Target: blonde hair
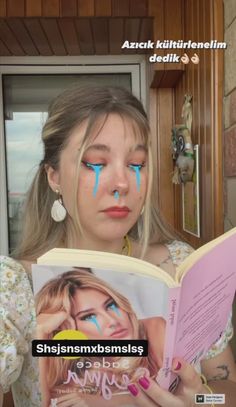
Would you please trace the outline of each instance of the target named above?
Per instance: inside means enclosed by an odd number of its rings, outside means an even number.
[[[145,339],[145,332],[143,324],[137,318],[128,300],[116,290],[92,273],[91,269],[83,268],[76,268],[76,270],[72,270],[64,273],[49,281],[43,286],[36,296],[36,314],[45,313],[55,313],[62,310],[71,315],[74,302],[74,297],[78,290],[82,290],[87,288],[96,290],[103,293],[112,298],[120,309],[127,313],[133,329],[134,339]],[[76,366],[77,361],[66,360],[61,357],[51,358],[49,356],[47,367],[47,382],[51,390],[55,386],[60,386],[67,378],[68,369],[83,375],[84,373],[83,369],[78,370]],[[125,370],[125,372],[121,369],[116,369],[118,379],[121,379],[121,375],[125,373],[132,377],[135,373],[135,369],[139,367],[149,367],[152,372],[157,370],[155,363],[147,357],[133,357],[130,364],[130,368]],[[101,360],[99,357],[92,357],[93,362]],[[80,361],[86,361],[91,360],[90,358],[80,358]],[[122,361],[123,358],[115,357],[115,361]],[[59,331],[52,333],[51,338]]]
[[[154,235],[157,240],[162,241],[173,237],[167,231],[160,220],[160,216],[156,216],[152,199],[153,167],[150,140],[150,130],[146,114],[140,101],[125,89],[117,87],[104,87],[84,86],[69,89],[65,91],[54,100],[49,107],[48,117],[42,131],[42,138],[44,145],[44,157],[40,164],[30,188],[26,199],[19,244],[13,256],[19,259],[32,261],[53,247],[73,247],[73,233],[82,232],[77,206],[77,194],[79,170],[83,152],[91,140],[91,134],[94,127],[102,121],[102,127],[110,113],[119,114],[122,119],[129,119],[132,123],[135,135],[142,138],[148,150],[148,184],[146,198],[143,213],[129,233],[134,238],[140,241],[142,248],[142,252],[140,257],[144,257],[149,241]],[[54,222],[51,216],[51,208],[56,197],[48,183],[46,171],[46,166],[50,166],[56,170],[59,166],[61,153],[69,141],[73,129],[87,120],[87,127],[82,142],[78,162],[76,179],[71,181],[75,184],[74,193],[74,204],[73,219],[69,216],[62,222]]]

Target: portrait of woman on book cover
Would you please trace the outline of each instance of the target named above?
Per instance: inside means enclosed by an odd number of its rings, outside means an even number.
[[[120,339],[150,339],[150,333],[155,332],[155,343],[149,343],[149,355],[145,357],[134,357],[130,358],[122,357],[82,357],[75,359],[66,359],[62,357],[44,358],[40,359],[40,373],[44,402],[43,407],[50,407],[50,400],[57,399],[60,406],[83,405],[93,406],[95,401],[97,406],[112,405],[128,406],[132,404],[130,396],[127,392],[128,383],[141,375],[155,377],[162,363],[165,328],[165,320],[161,317],[150,318],[140,321],[137,317],[128,300],[116,290],[92,273],[90,269],[78,268],[59,275],[46,283],[37,294],[36,299],[37,325],[37,339],[52,339],[60,330],[73,329],[80,331],[89,339],[106,339],[111,340]]]

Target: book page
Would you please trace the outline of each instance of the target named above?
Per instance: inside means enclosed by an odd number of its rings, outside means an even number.
[[[58,248],[54,248],[37,259],[37,264],[56,265],[60,266],[67,265],[73,266],[79,262],[80,266],[85,267],[93,267],[95,268],[100,267],[103,269],[114,269],[122,273],[126,273],[127,271],[143,275],[147,275],[158,279],[162,281],[170,287],[173,287],[179,285],[167,272],[159,267],[141,259],[112,253],[97,251],[85,250]]]
[[[41,378],[43,373],[43,395],[46,405],[56,399],[58,404],[64,400],[78,398],[78,402],[82,400],[90,407],[99,406],[110,406],[134,407],[132,399],[127,389],[128,383],[143,375],[157,377],[163,364],[168,322],[168,337],[172,337],[171,332],[172,326],[169,322],[169,308],[168,303],[169,289],[165,283],[150,276],[139,275],[132,272],[122,273],[112,269],[68,267],[39,265],[33,265],[33,284],[36,297],[36,312],[40,316],[47,314],[46,323],[52,317],[53,324],[61,311],[67,309],[68,315],[67,319],[57,326],[54,325],[46,339],[58,338],[58,334],[66,335],[70,331],[75,331],[83,336],[88,340],[106,341],[106,345],[122,346],[123,341],[131,341],[130,344],[138,349],[142,341],[148,340],[148,355],[143,357],[141,351],[133,356],[131,351],[119,357],[114,353],[110,356],[92,356],[88,355],[76,357],[76,352],[69,361],[62,356],[40,357]],[[37,335],[38,340],[45,339]],[[70,336],[63,338],[70,340]]]
[[[225,328],[230,313],[235,291],[236,283],[236,236],[235,234],[226,240],[223,240],[220,245],[214,247],[194,264],[182,280],[181,295],[179,310],[177,336],[175,351],[176,355],[184,357],[188,361],[194,363],[204,357],[207,350],[219,339]]]
[[[234,243],[232,244],[235,244],[236,238],[236,228],[233,228],[228,231],[214,239],[208,242],[202,246],[197,249],[192,253],[182,262],[180,266],[177,267],[176,274],[176,278],[175,278],[177,282],[181,283],[181,282],[185,275],[198,260],[203,257],[211,250],[215,248],[216,246],[218,247],[225,241],[230,239],[231,240],[233,239]]]

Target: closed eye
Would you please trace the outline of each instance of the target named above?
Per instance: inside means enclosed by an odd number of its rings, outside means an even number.
[[[134,170],[134,171],[138,168],[140,170],[145,167],[145,162],[141,163],[143,164],[135,164],[133,163],[128,165],[128,167]]]
[[[83,162],[82,160],[83,165],[92,170],[95,170],[95,168],[99,168],[101,169],[106,165],[103,163],[91,163],[83,160]]]

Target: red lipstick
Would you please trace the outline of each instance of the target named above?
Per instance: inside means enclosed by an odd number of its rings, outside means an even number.
[[[110,337],[115,338],[121,338],[127,335],[128,331],[127,329],[120,329],[116,331],[111,334]]]
[[[124,218],[128,216],[130,211],[130,209],[129,208],[125,206],[121,207],[117,206],[112,206],[114,207],[110,207],[102,211],[103,212],[107,214],[107,216],[111,217],[112,218]]]

